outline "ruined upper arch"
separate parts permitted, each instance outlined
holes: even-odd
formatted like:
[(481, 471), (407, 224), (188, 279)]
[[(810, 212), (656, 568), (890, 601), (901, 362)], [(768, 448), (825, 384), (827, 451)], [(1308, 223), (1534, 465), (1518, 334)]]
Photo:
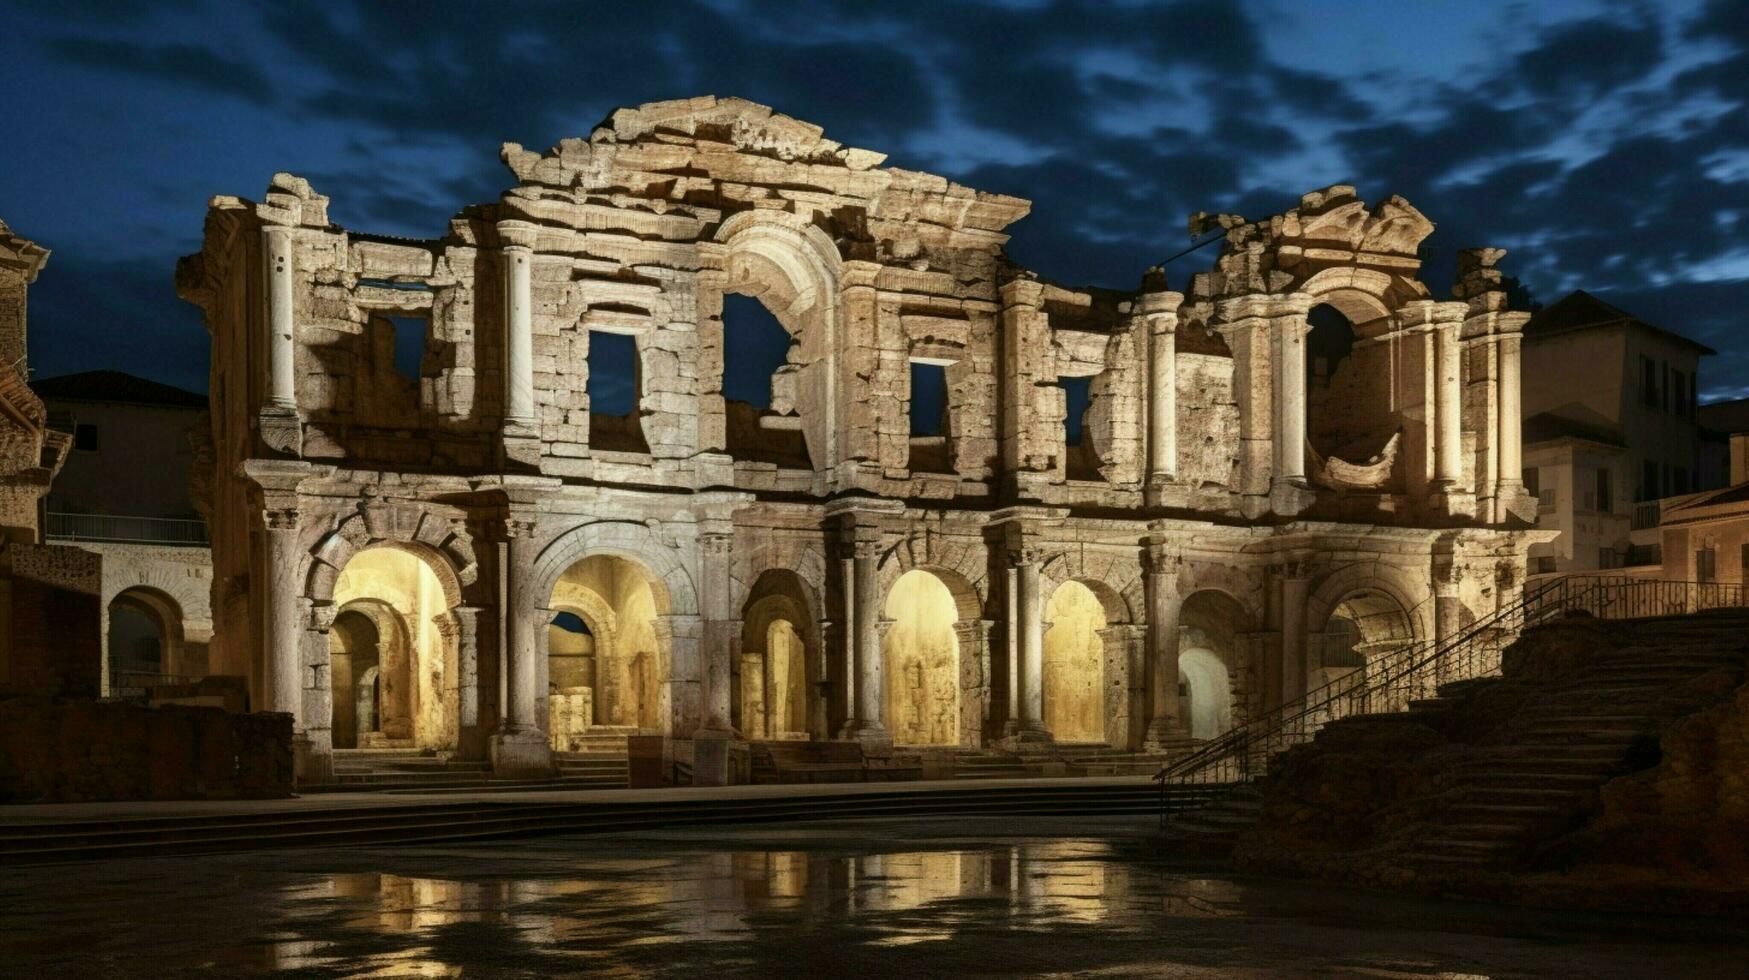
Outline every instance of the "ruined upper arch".
[(573, 564), (595, 555), (607, 555), (625, 559), (639, 566), (647, 575), (656, 598), (658, 615), (698, 615), (697, 593), (679, 555), (677, 546), (661, 541), (647, 525), (616, 521), (599, 521), (572, 528), (547, 544), (535, 561), (529, 594), (544, 604), (552, 596), (559, 579)]

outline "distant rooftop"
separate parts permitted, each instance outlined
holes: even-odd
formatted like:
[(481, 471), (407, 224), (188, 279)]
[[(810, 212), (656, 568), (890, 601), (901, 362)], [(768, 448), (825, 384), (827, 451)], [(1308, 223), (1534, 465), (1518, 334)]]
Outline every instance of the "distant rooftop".
[(30, 386), (40, 398), (121, 404), (129, 404), (200, 409), (208, 408), (208, 398), (203, 395), (122, 372), (111, 370), (99, 370), (33, 380)]
[(1522, 440), (1525, 446), (1565, 439), (1577, 439), (1614, 447), (1625, 447), (1626, 443), (1621, 429), (1596, 413), (1577, 405), (1567, 405), (1553, 412), (1538, 413), (1524, 420)]
[(1522, 330), (1527, 337), (1543, 336), (1618, 324), (1637, 325), (1694, 349), (1703, 355), (1715, 355), (1717, 351), (1692, 339), (1647, 322), (1583, 290), (1575, 290), (1532, 316)]

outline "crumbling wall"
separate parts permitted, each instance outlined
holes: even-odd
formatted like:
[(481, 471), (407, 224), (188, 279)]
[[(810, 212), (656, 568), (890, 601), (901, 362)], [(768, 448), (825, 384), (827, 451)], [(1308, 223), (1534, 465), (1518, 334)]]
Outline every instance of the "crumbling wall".
[(15, 698), (0, 700), (0, 803), (202, 799), (254, 799), (290, 797), (292, 788), (292, 717), (287, 714), (233, 714), (218, 708), (171, 705), (149, 708), (133, 703), (77, 699)]

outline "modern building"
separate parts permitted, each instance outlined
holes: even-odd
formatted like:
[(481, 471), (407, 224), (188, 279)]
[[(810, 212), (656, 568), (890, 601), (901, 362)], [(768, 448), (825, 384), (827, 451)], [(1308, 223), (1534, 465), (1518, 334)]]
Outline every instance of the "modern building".
[(204, 434), (207, 399), (202, 395), (117, 371), (103, 370), (35, 380), (32, 386), (48, 408), (49, 424), (71, 438), (67, 462), (46, 501), (46, 537), (103, 555), (102, 585), (105, 694), (143, 694), (148, 688), (208, 674), (205, 649), (212, 630), (210, 602), (212, 560), (205, 526), (191, 494), (195, 437)]
[(1616, 568), (1655, 560), (1656, 536), (1643, 533), (1657, 524), (1655, 501), (1700, 490), (1703, 432), (1696, 415), (1700, 358), (1715, 353), (1711, 348), (1640, 319), (1584, 291), (1576, 291), (1533, 315), (1523, 329), (1524, 481), (1538, 499), (1538, 527), (1562, 532), (1556, 540), (1531, 548), (1532, 573), (1569, 572)]
[[(1325, 635), (1342, 671), (1455, 634), (1518, 595), (1533, 512), (1520, 481), (1519, 328), (1526, 316), (1506, 311), (1496, 248), (1464, 253), (1454, 300), (1436, 300), (1417, 276), (1430, 221), (1399, 197), (1368, 206), (1346, 185), (1311, 193), (1280, 216), (1207, 218), (1226, 238), (1215, 265), (1175, 291), (1157, 271), (1132, 292), (1064, 288), (1014, 265), (1002, 247), (1030, 203), (882, 164), (883, 154), (833, 143), (816, 127), (742, 100), (706, 97), (621, 110), (591, 135), (542, 152), (503, 147), (514, 184), (495, 201), (464, 207), (435, 238), (415, 240), (345, 230), (306, 179), (277, 174), (262, 201), (214, 197), (201, 250), (178, 266), (178, 292), (203, 309), (212, 337), (213, 671), (247, 678), (257, 704), (296, 716), (301, 779), (323, 779), (344, 745), (400, 745), (493, 760), (501, 773), (551, 770), (553, 702), (599, 731), (650, 733), (702, 783), (725, 781), (748, 738), (855, 740), (871, 755), (1083, 744), (1165, 749), (1300, 699), (1326, 670)], [(751, 364), (735, 296), (755, 299), (786, 333), (775, 363)], [(724, 381), (754, 370), (766, 380), (760, 405), (735, 407)]]

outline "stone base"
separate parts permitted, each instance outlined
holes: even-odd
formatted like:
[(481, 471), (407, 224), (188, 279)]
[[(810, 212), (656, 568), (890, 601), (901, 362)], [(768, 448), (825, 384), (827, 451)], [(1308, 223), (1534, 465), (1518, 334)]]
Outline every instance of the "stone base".
[(319, 743), (304, 733), (295, 733), (292, 741), (294, 778), (297, 785), (308, 785), (331, 782), (333, 778), (333, 756), (331, 747)]
[(1437, 490), (1432, 498), (1434, 505), (1442, 515), (1455, 518), (1475, 518), (1477, 508), (1477, 498), (1473, 492), (1456, 488)]
[(521, 427), (507, 426), (501, 431), (501, 450), (502, 462), (507, 465), (514, 464), (531, 469), (538, 469), (541, 461), (542, 444), (538, 431)]
[(1315, 501), (1315, 493), (1311, 487), (1302, 482), (1284, 480), (1272, 484), (1270, 494), (1270, 511), (1278, 515), (1291, 516), (1299, 514)]
[(1147, 506), (1157, 508), (1183, 508), (1191, 506), (1192, 493), (1191, 488), (1173, 479), (1156, 479), (1148, 479), (1144, 489), (1144, 501)]
[(301, 456), (303, 449), (303, 439), (302, 420), (296, 410), (269, 406), (261, 411), (257, 420), (257, 425), (262, 441), (273, 449), (291, 456)]
[(1003, 749), (1016, 753), (1035, 753), (1051, 751), (1054, 747), (1054, 736), (1048, 731), (1040, 729), (1022, 729), (1003, 738), (1000, 744)]
[(1143, 741), (1143, 749), (1148, 752), (1161, 752), (1179, 748), (1191, 740), (1190, 734), (1177, 718), (1157, 719), (1149, 725)]
[(693, 759), (693, 786), (726, 786), (734, 783), (731, 761), (731, 749), (734, 741), (727, 733), (702, 732), (695, 734), (692, 741)]
[(534, 731), (495, 735), (491, 738), (490, 753), (494, 776), (550, 776), (554, 770), (551, 748), (546, 736), (538, 731)]

